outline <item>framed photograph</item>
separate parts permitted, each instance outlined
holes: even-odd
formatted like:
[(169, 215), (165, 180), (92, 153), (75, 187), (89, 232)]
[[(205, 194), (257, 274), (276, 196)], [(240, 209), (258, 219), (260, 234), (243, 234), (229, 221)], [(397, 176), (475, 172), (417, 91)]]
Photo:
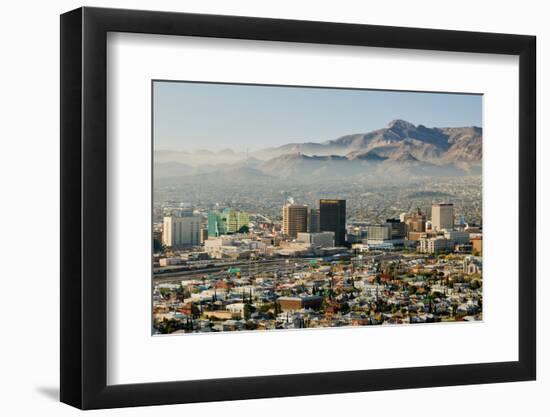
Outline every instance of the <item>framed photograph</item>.
[(534, 380), (536, 375), (535, 252), (536, 247), (535, 136), (535, 37), (518, 35), (84, 7), (61, 15), (61, 401), (82, 409), (182, 403)]

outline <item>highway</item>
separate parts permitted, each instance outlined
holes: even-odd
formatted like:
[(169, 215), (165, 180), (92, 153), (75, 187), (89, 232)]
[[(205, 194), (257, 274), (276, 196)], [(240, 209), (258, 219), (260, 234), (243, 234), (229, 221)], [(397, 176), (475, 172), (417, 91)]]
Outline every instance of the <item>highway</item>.
[(273, 260), (247, 261), (239, 262), (208, 267), (201, 269), (195, 269), (187, 271), (182, 271), (157, 274), (154, 274), (153, 278), (155, 283), (163, 283), (178, 282), (184, 280), (202, 279), (204, 275), (208, 275), (210, 279), (218, 279), (227, 276), (229, 268), (240, 268), (243, 275), (267, 273), (270, 272), (291, 272), (296, 268), (296, 264), (306, 265), (312, 259), (318, 258), (293, 258), (291, 259), (277, 259)]
[[(154, 283), (170, 283), (179, 282), (183, 280), (198, 280), (203, 279), (206, 274), (209, 279), (219, 279), (227, 276), (229, 268), (239, 268), (243, 276), (254, 275), (265, 273), (272, 273), (276, 272), (291, 273), (297, 268), (295, 264), (302, 265), (307, 265), (312, 260), (316, 260), (322, 262), (318, 256), (314, 258), (291, 258), (265, 259), (253, 261), (241, 261), (225, 262), (212, 266), (212, 262), (209, 262), (210, 266), (205, 265), (205, 268), (194, 268), (190, 270), (158, 273), (156, 270), (153, 276)], [(361, 262), (358, 258), (353, 258), (353, 264), (359, 263), (366, 264), (373, 260), (388, 260), (400, 258), (400, 255), (393, 253), (374, 253), (370, 254), (364, 254)]]

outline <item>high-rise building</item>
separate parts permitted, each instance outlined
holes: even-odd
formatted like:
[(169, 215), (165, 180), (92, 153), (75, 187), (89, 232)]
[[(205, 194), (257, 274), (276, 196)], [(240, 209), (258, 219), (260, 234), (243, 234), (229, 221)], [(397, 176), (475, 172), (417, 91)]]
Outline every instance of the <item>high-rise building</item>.
[(432, 227), (434, 231), (448, 230), (452, 230), (454, 226), (454, 207), (452, 203), (440, 203), (432, 205)]
[(405, 223), (400, 221), (400, 219), (397, 219), (393, 218), (391, 219), (387, 219), (386, 222), (390, 227), (391, 231), (391, 239), (401, 239), (405, 238), (407, 231), (407, 227)]
[(196, 246), (200, 244), (200, 238), (201, 216), (165, 216), (163, 222), (163, 244), (169, 247)]
[(308, 223), (307, 225), (309, 234), (310, 233), (316, 233), (320, 231), (320, 214), (319, 209), (311, 208), (308, 211)]
[(330, 199), (321, 199), (319, 207), (320, 215), (320, 232), (329, 231), (335, 232), (335, 246), (344, 246), (346, 239), (346, 200)]
[(402, 213), (400, 216), (400, 220), (406, 224), (408, 232), (426, 232), (426, 216), (421, 211), (419, 207), (414, 213)]
[(226, 234), (230, 234), (242, 232), (244, 230), (245, 226), (248, 227), (249, 221), (249, 217), (248, 213), (234, 210), (235, 209), (226, 208), (221, 213), (216, 211), (210, 212), (208, 214), (208, 237), (218, 237)]
[(248, 213), (246, 212), (241, 211), (237, 212), (237, 217), (238, 231), (243, 231), (243, 227), (244, 227), (248, 228), (250, 223), (250, 217)]
[(221, 213), (217, 212), (208, 212), (208, 237), (218, 237), (227, 234), (226, 223), (224, 218)]
[(223, 210), (223, 214), (225, 217), (227, 233), (238, 233), (242, 231), (244, 226), (248, 227), (249, 221), (249, 217), (248, 213), (234, 210), (234, 209), (227, 208)]
[(304, 205), (291, 204), (287, 204), (283, 206), (283, 233), (288, 236), (296, 238), (298, 233), (307, 232), (308, 212), (308, 207)]

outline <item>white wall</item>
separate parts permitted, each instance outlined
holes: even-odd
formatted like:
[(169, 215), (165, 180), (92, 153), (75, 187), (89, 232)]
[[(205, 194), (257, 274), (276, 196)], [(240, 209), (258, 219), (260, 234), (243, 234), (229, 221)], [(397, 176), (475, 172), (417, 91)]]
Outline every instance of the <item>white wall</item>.
[[(0, 409), (4, 415), (76, 415), (76, 410), (58, 403), (58, 291), (59, 254), (58, 250), (59, 170), (58, 132), (59, 122), (59, 14), (82, 5), (79, 1), (62, 0), (55, 2), (5, 2), (2, 7), (0, 72), (3, 83), (0, 91), (2, 151), (0, 155), (2, 202), (0, 206), (2, 222), (1, 256), (2, 300), (0, 307), (3, 333), (0, 348)], [(532, 0), (509, 2), (464, 0), (460, 2), (394, 0), (385, 2), (349, 1), (315, 1), (281, 0), (265, 2), (256, 0), (120, 1), (88, 1), (89, 6), (118, 7), (335, 21), (389, 25), (534, 34), (538, 36), (539, 214), (550, 210), (549, 192), (542, 193), (542, 181), (548, 181), (550, 168), (540, 166), (545, 157), (550, 158), (549, 145), (541, 139), (550, 135), (548, 125), (541, 120), (550, 93), (548, 81), (540, 76), (549, 72), (550, 33), (543, 2)], [(541, 415), (549, 406), (544, 394), (550, 390), (550, 368), (548, 363), (550, 310), (542, 305), (542, 295), (550, 289), (544, 273), (539, 267), (539, 361), (537, 382), (367, 393), (175, 406), (159, 408), (154, 407), (98, 412), (93, 415), (147, 415), (193, 413), (230, 416), (261, 415), (296, 415), (298, 410), (324, 416), (339, 414), (436, 415), (452, 416), (475, 415)], [(31, 243), (26, 238), (30, 231), (16, 222), (17, 218), (36, 217), (37, 212), (43, 218), (36, 242)], [(549, 222), (544, 222), (539, 230), (539, 236), (550, 231)]]

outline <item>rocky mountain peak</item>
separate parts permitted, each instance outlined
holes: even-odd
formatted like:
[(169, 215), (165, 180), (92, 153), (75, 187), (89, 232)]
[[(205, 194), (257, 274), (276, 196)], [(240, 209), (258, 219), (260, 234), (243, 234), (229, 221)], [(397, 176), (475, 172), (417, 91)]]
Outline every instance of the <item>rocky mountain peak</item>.
[(400, 132), (416, 129), (415, 125), (407, 121), (400, 119), (394, 119), (387, 125), (388, 129), (395, 130), (393, 131)]

